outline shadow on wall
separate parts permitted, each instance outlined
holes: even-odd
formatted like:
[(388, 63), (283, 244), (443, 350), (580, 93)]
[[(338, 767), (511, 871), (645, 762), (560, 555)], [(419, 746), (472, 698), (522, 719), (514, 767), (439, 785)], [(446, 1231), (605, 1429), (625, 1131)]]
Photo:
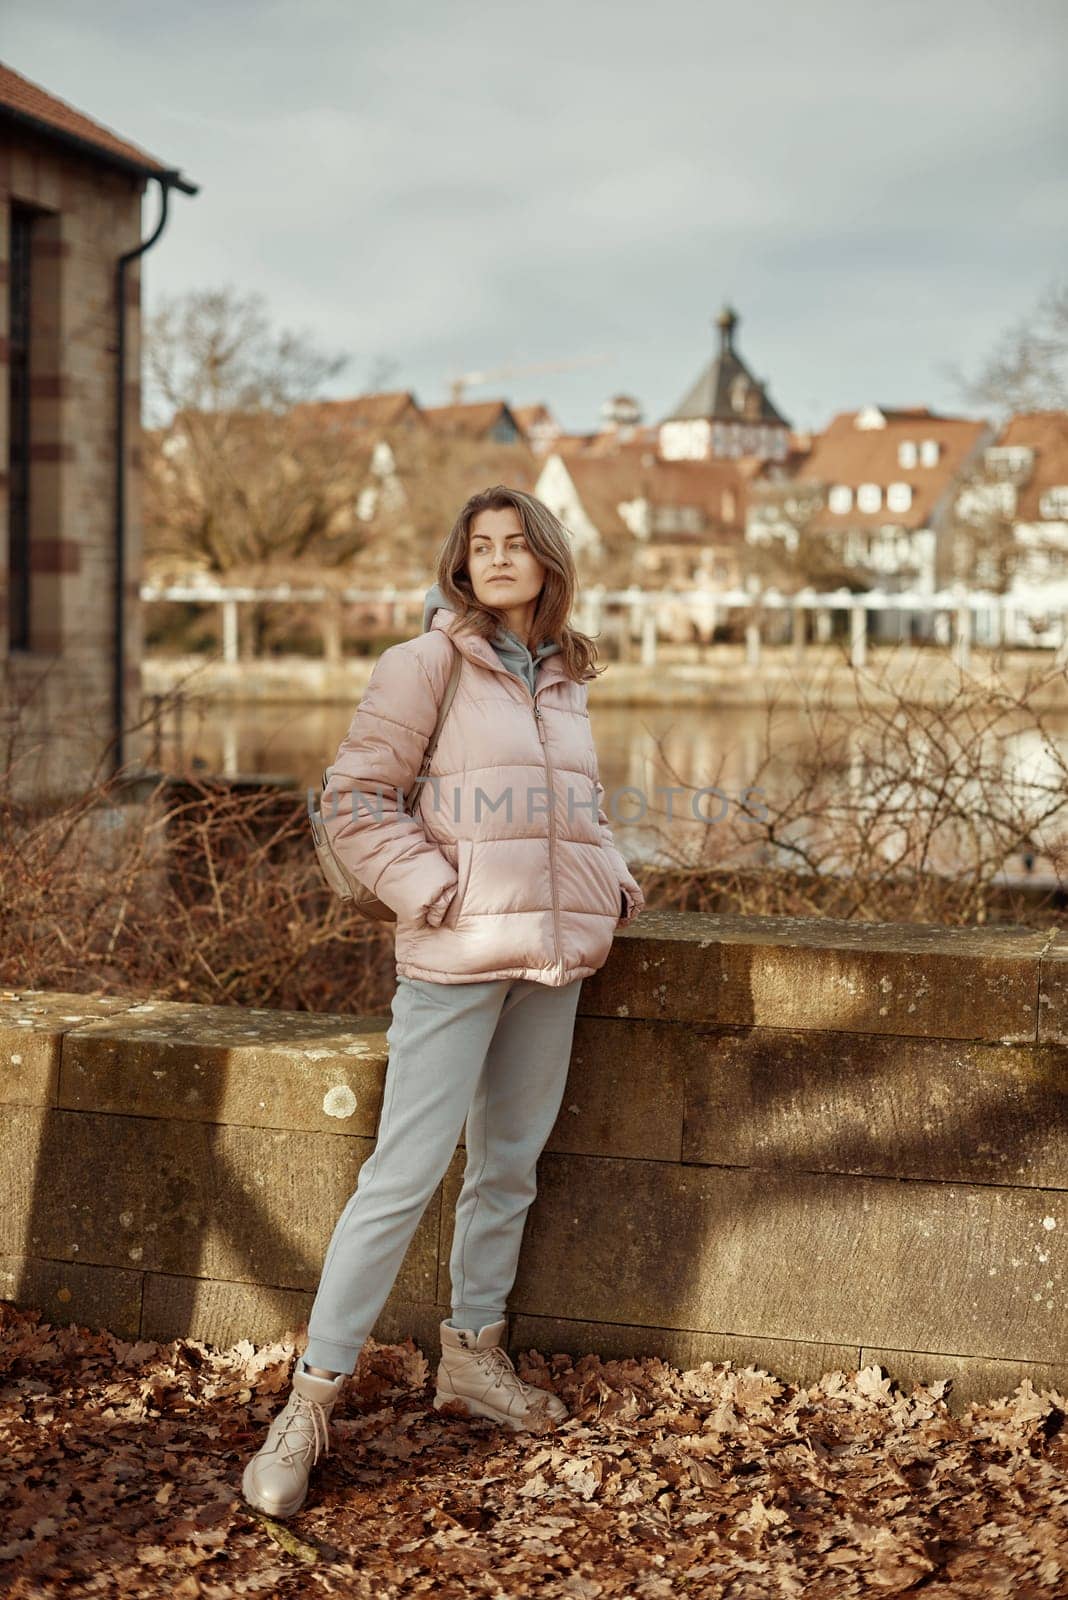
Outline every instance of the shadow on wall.
[[(131, 1334), (167, 1338), (182, 1330), (223, 1344), (269, 1326), (281, 1333), (306, 1321), (332, 1227), (373, 1147), (386, 1053), (386, 1018), (333, 1016), (27, 993), (0, 1003), (4, 1055), (21, 1057), (7, 1097), (5, 1181), (21, 1169), (29, 1181), (26, 1192), (8, 1196), (4, 1295), (24, 1305), (41, 1306), (49, 1320), (94, 1322)], [(440, 1209), (436, 1196), (423, 1216), (380, 1326), (395, 1326), (400, 1304), (418, 1324), (430, 1322), (416, 1307), (434, 1299)]]
[[(1065, 1366), (1065, 1046), (1068, 1042), (1068, 938), (1020, 929), (950, 929), (649, 912), (619, 936), (605, 969), (584, 981), (569, 1083), (540, 1167), (511, 1306), (511, 1347), (663, 1355), (671, 1361), (754, 1360), (793, 1382), (871, 1362), (934, 1379), (969, 1363), (991, 1373), (991, 1393)], [(305, 1321), (331, 1229), (374, 1142), (385, 1062), (385, 1020), (40, 996), (0, 1004), (0, 1060), (10, 1056), (5, 1184), (31, 1180), (4, 1208), (3, 1250), (19, 1302), (42, 1306), (51, 1320), (79, 1320), (164, 1339), (185, 1330), (218, 1343), (272, 1337)], [(420, 1223), (377, 1336), (436, 1338), (461, 1161), (458, 1156)]]
[(551, 1332), (606, 1354), (637, 1353), (642, 1327), (668, 1327), (680, 1337), (651, 1346), (672, 1358), (758, 1360), (781, 1375), (813, 1380), (829, 1367), (885, 1362), (890, 1370), (952, 1376), (960, 1362), (985, 1362), (997, 1387), (997, 1361), (1065, 1372), (1063, 1188), (1067, 1176), (1064, 1051), (1048, 1015), (1043, 1043), (1036, 1042), (1041, 959), (1051, 938), (1027, 929), (956, 929), (647, 913), (621, 941), (611, 965), (585, 985), (572, 1080), (546, 1156), (515, 1295), (520, 1339), (535, 1343)]

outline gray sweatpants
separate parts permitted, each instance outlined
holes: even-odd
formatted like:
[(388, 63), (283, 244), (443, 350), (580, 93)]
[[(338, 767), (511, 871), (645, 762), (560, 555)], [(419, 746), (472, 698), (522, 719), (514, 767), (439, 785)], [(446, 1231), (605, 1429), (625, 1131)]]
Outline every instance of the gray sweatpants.
[(503, 1316), (516, 1271), (525, 1218), (536, 1191), (535, 1165), (559, 1112), (569, 1067), (581, 978), (561, 987), (510, 979), (448, 984), (398, 976), (387, 1037), (389, 1050), (377, 1141), (333, 1230), (311, 1314), (304, 1364), (350, 1374), (390, 1292), (417, 1224), (450, 1162), (465, 1124), (466, 1168), (456, 1208), (451, 1261), (452, 1325), (477, 1329)]

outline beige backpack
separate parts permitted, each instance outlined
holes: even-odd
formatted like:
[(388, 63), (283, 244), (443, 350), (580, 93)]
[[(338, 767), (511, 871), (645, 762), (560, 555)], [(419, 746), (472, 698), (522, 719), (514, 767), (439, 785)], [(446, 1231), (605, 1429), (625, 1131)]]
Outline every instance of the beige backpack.
[[(396, 921), (396, 913), (375, 895), (344, 863), (335, 851), (325, 828), (321, 809), (309, 807), (309, 812), (313, 841), (318, 862), (328, 886), (342, 900), (349, 901), (358, 913), (372, 920)], [(454, 646), (455, 654), (450, 676), (433, 731), (428, 742), (419, 773), (404, 799), (404, 810), (414, 815), (425, 786), (420, 780), (426, 778), (445, 718), (454, 696), (462, 668), (462, 655)], [(329, 768), (323, 771), (321, 789), (326, 790)]]

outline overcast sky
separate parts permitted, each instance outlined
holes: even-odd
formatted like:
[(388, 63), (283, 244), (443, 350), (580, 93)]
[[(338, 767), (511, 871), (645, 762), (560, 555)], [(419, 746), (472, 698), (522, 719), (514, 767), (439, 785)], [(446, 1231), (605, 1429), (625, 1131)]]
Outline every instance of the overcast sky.
[[(534, 5), (389, 0), (375, 7), (332, 0), (91, 0), (5, 0), (4, 60), (200, 184), (198, 197), (175, 196), (167, 230), (144, 260), (145, 298), (227, 283), (263, 289), (274, 319), (352, 358), (335, 395), (368, 387), (412, 388), (424, 404), (445, 402), (451, 374), (492, 366), (608, 356), (575, 369), (502, 378), (470, 396), (547, 401), (570, 429), (592, 429), (606, 395), (629, 391), (656, 422), (680, 399), (715, 347), (714, 315), (726, 299), (739, 311), (738, 349), (794, 426), (823, 426), (834, 412), (869, 402), (963, 408), (949, 368), (974, 369), (1003, 330), (1028, 313), (1068, 260), (1066, 0), (657, 0), (543, 0)], [(145, 231), (155, 225), (158, 189), (148, 187)]]

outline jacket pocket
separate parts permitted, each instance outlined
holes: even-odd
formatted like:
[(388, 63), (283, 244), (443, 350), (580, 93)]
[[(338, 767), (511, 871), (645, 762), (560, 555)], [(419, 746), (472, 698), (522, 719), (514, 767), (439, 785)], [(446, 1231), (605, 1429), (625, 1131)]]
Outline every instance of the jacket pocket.
[(603, 885), (603, 908), (606, 912), (612, 911), (617, 921), (621, 914), (621, 892), (622, 886), (617, 878), (615, 869), (607, 852), (599, 842), (591, 847), (593, 854), (592, 859), (596, 864), (599, 885)]
[(473, 844), (470, 839), (460, 839), (457, 844), (457, 887), (441, 925), (447, 927), (453, 927), (462, 911), (462, 904), (465, 897), (469, 879)]

